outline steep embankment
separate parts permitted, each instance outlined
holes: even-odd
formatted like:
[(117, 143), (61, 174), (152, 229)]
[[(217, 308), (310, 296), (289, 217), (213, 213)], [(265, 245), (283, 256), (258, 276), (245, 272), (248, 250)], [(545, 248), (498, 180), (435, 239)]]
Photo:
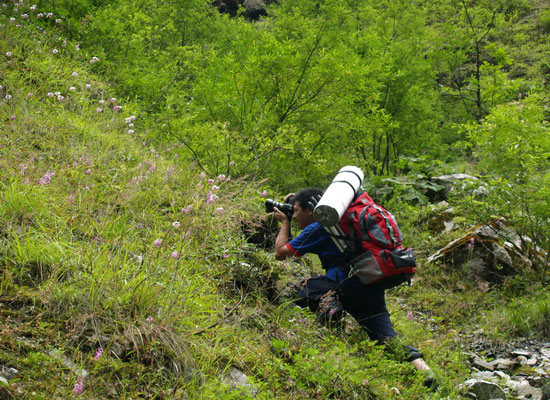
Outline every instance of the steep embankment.
[(144, 118), (133, 103), (115, 98), (113, 89), (90, 70), (103, 61), (62, 36), (64, 19), (26, 3), (8, 4), (0, 13), (0, 102), (0, 280), (0, 398), (61, 399), (77, 396), (93, 399), (180, 398), (259, 398), (263, 399), (360, 398), (458, 398), (469, 368), (460, 345), (462, 327), (472, 321), (472, 309), (481, 313), (493, 305), (485, 293), (474, 293), (435, 268), (420, 269), (416, 285), (391, 291), (387, 299), (397, 330), (406, 342), (420, 346), (440, 380), (440, 392), (433, 393), (424, 388), (422, 379), (407, 362), (366, 340), (366, 336), (350, 318), (337, 330), (320, 327), (308, 311), (296, 308), (284, 295), (291, 283), (320, 270), (314, 260), (283, 264), (274, 262), (272, 255), (248, 243), (242, 227), (258, 228), (262, 210), (259, 183), (230, 179), (230, 173), (209, 178), (180, 156), (176, 145), (152, 142), (140, 123)]

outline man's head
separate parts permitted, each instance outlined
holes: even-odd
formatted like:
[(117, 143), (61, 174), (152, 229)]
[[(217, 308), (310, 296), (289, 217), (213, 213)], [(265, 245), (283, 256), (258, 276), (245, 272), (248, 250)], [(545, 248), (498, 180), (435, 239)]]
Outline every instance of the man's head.
[(322, 190), (315, 188), (307, 188), (299, 191), (294, 197), (294, 212), (293, 217), (300, 229), (304, 228), (315, 221), (313, 215), (313, 211), (318, 201), (323, 194)]

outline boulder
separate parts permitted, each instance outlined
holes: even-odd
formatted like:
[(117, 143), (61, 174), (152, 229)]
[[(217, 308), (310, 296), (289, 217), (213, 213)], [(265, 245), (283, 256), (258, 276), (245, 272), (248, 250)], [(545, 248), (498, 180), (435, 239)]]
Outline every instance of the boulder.
[[(526, 237), (522, 237), (508, 225), (506, 221), (502, 218), (483, 225), (474, 226), (461, 237), (454, 240), (428, 258), (429, 262), (442, 261), (448, 266), (462, 268), (469, 277), (476, 280), (480, 279), (489, 282), (501, 282), (505, 277), (515, 275), (521, 270), (527, 270), (532, 268), (532, 262), (524, 255), (529, 252), (528, 245), (531, 241)], [(537, 249), (541, 255), (546, 255), (541, 250)]]
[(506, 395), (503, 389), (496, 383), (479, 379), (471, 379), (465, 382), (465, 386), (467, 394), (471, 398), (478, 400), (487, 400), (506, 399)]
[[(430, 201), (445, 200), (451, 192), (456, 191), (454, 190), (464, 189), (469, 182), (479, 181), (479, 179), (473, 176), (465, 174), (449, 174), (451, 175), (446, 175), (434, 177), (429, 178), (431, 182), (439, 186), (441, 186), (445, 189), (432, 192), (428, 191), (427, 196), (430, 200)], [(483, 193), (482, 189), (477, 188), (476, 190), (481, 193)]]

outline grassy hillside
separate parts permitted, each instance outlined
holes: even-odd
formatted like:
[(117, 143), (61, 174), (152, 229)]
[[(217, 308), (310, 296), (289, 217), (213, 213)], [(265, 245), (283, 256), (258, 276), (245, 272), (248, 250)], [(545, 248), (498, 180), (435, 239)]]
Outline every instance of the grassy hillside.
[[(152, 142), (154, 123), (134, 102), (116, 98), (116, 88), (91, 71), (104, 60), (83, 50), (56, 28), (56, 15), (22, 2), (14, 12), (0, 14), (0, 121), (0, 369), (15, 369), (10, 377), (0, 381), (0, 398), (59, 399), (78, 397), (89, 399), (238, 399), (247, 398), (270, 399), (392, 399), (460, 398), (459, 387), (469, 372), (461, 346), (462, 334), (489, 322), (478, 319), (488, 310), (506, 306), (508, 293), (482, 293), (471, 283), (424, 262), (430, 251), (450, 238), (435, 237), (419, 222), (426, 210), (412, 207), (399, 210), (407, 236), (419, 251), (421, 265), (415, 285), (390, 291), (388, 301), (393, 320), (403, 341), (420, 347), (441, 383), (438, 393), (423, 387), (423, 378), (397, 356), (368, 341), (355, 322), (347, 319), (341, 329), (320, 328), (311, 312), (294, 307), (285, 294), (291, 283), (320, 269), (314, 259), (283, 263), (275, 262), (270, 252), (247, 242), (244, 226), (261, 226), (265, 182), (231, 178), (232, 159), (226, 175), (206, 176), (197, 166), (182, 159), (170, 142)], [(247, 375), (247, 384), (236, 385), (228, 378), (236, 369)], [(490, 320), (512, 333), (514, 327), (499, 313)], [(523, 299), (533, 295), (529, 288), (516, 293), (520, 312)], [(51, 26), (43, 30), (35, 19), (47, 19)]]

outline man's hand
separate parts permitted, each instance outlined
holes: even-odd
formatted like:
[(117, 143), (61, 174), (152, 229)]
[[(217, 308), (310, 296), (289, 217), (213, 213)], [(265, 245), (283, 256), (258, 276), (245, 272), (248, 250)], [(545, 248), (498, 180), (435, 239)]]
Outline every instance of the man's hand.
[(287, 215), (285, 214), (280, 210), (276, 207), (273, 207), (274, 212), (273, 213), (274, 218), (278, 221), (281, 222), (287, 221), (289, 220)]

